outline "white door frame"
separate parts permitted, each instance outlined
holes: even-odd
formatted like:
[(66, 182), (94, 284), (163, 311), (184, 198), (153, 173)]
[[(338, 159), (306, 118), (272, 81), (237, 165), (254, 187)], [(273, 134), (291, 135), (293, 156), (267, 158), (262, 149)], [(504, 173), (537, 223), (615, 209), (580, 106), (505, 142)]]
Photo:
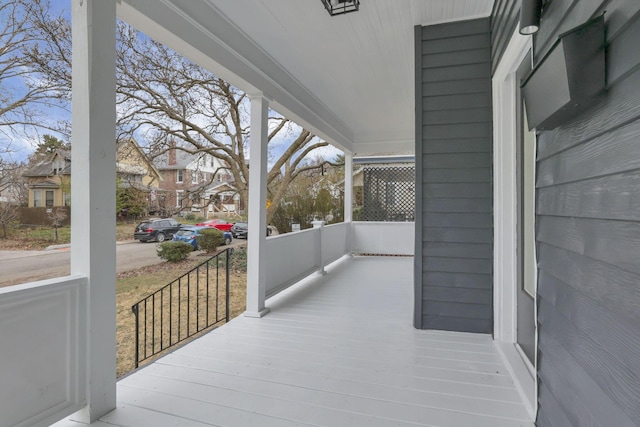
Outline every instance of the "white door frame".
[(518, 281), (517, 246), (518, 222), (516, 173), (517, 168), (516, 155), (517, 128), (516, 111), (520, 103), (516, 98), (517, 90), (515, 74), (519, 65), (532, 47), (532, 36), (522, 36), (516, 28), (493, 76), (492, 87), (494, 140), (493, 139), (494, 217), (494, 336), (496, 344), (508, 367), (531, 415), (535, 419), (537, 408), (537, 389), (535, 368), (521, 352), (517, 343), (517, 303)]

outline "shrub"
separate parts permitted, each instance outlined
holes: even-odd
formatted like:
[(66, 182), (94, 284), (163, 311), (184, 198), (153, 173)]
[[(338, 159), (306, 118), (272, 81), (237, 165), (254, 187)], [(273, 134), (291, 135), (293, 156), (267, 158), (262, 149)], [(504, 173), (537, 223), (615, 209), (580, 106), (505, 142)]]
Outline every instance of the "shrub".
[(194, 213), (187, 213), (182, 217), (187, 221), (194, 221), (196, 217)]
[(247, 269), (247, 253), (245, 248), (239, 247), (234, 250), (230, 258), (231, 269), (236, 272), (242, 272), (246, 273)]
[(200, 248), (208, 253), (216, 252), (218, 246), (221, 246), (224, 242), (224, 236), (223, 232), (213, 227), (209, 229), (204, 229), (199, 231), (200, 236), (198, 236), (197, 241)]
[(193, 248), (190, 244), (183, 242), (166, 241), (158, 245), (157, 253), (160, 258), (170, 262), (178, 262), (186, 259), (189, 255)]

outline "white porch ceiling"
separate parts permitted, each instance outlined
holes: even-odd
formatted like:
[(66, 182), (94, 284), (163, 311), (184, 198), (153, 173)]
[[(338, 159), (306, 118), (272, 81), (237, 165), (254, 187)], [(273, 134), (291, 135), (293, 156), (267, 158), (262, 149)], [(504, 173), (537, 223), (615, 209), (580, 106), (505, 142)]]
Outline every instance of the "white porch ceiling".
[(489, 16), (494, 0), (361, 0), (360, 11), (331, 18), (318, 0), (121, 0), (118, 13), (122, 19), (202, 65), (249, 93), (264, 93), (276, 110), (312, 130), (335, 145), (357, 153), (394, 152), (412, 152), (414, 143), (414, 27)]

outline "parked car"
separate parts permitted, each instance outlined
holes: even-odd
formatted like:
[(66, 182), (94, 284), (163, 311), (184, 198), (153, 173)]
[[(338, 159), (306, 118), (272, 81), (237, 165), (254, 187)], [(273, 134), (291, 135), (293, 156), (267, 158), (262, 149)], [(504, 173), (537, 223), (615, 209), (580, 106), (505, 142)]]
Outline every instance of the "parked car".
[(182, 224), (173, 219), (167, 218), (169, 219), (151, 219), (144, 221), (137, 226), (134, 233), (134, 238), (142, 242), (154, 241), (161, 242), (172, 238), (174, 234), (178, 231)]
[[(232, 226), (230, 230), (234, 238), (247, 238), (248, 232), (248, 224), (245, 222), (237, 222)], [(267, 226), (266, 235), (269, 236), (273, 234), (273, 233), (278, 234), (277, 229), (273, 226), (269, 225), (271, 226)]]
[(197, 226), (215, 227), (216, 228), (224, 232), (229, 232), (233, 225), (233, 223), (230, 223), (226, 221), (219, 219), (210, 219), (212, 220), (207, 220), (200, 223), (194, 224)]
[[(173, 237), (172, 241), (180, 241), (188, 243), (193, 246), (194, 250), (198, 249), (197, 239), (200, 235), (200, 231), (204, 229), (208, 229), (208, 226), (183, 226), (177, 231)], [(229, 245), (233, 240), (231, 232), (223, 232), (224, 238), (224, 244)]]
[(236, 222), (231, 228), (230, 230), (234, 238), (247, 238), (248, 223), (244, 222)]

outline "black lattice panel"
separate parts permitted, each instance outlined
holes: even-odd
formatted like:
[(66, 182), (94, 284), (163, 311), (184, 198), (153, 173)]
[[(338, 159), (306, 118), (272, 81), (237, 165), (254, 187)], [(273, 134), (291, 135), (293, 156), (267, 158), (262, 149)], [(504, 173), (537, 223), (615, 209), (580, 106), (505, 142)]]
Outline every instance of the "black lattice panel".
[(365, 167), (363, 171), (363, 220), (368, 221), (380, 221), (395, 222), (414, 221), (415, 213), (415, 167)]

